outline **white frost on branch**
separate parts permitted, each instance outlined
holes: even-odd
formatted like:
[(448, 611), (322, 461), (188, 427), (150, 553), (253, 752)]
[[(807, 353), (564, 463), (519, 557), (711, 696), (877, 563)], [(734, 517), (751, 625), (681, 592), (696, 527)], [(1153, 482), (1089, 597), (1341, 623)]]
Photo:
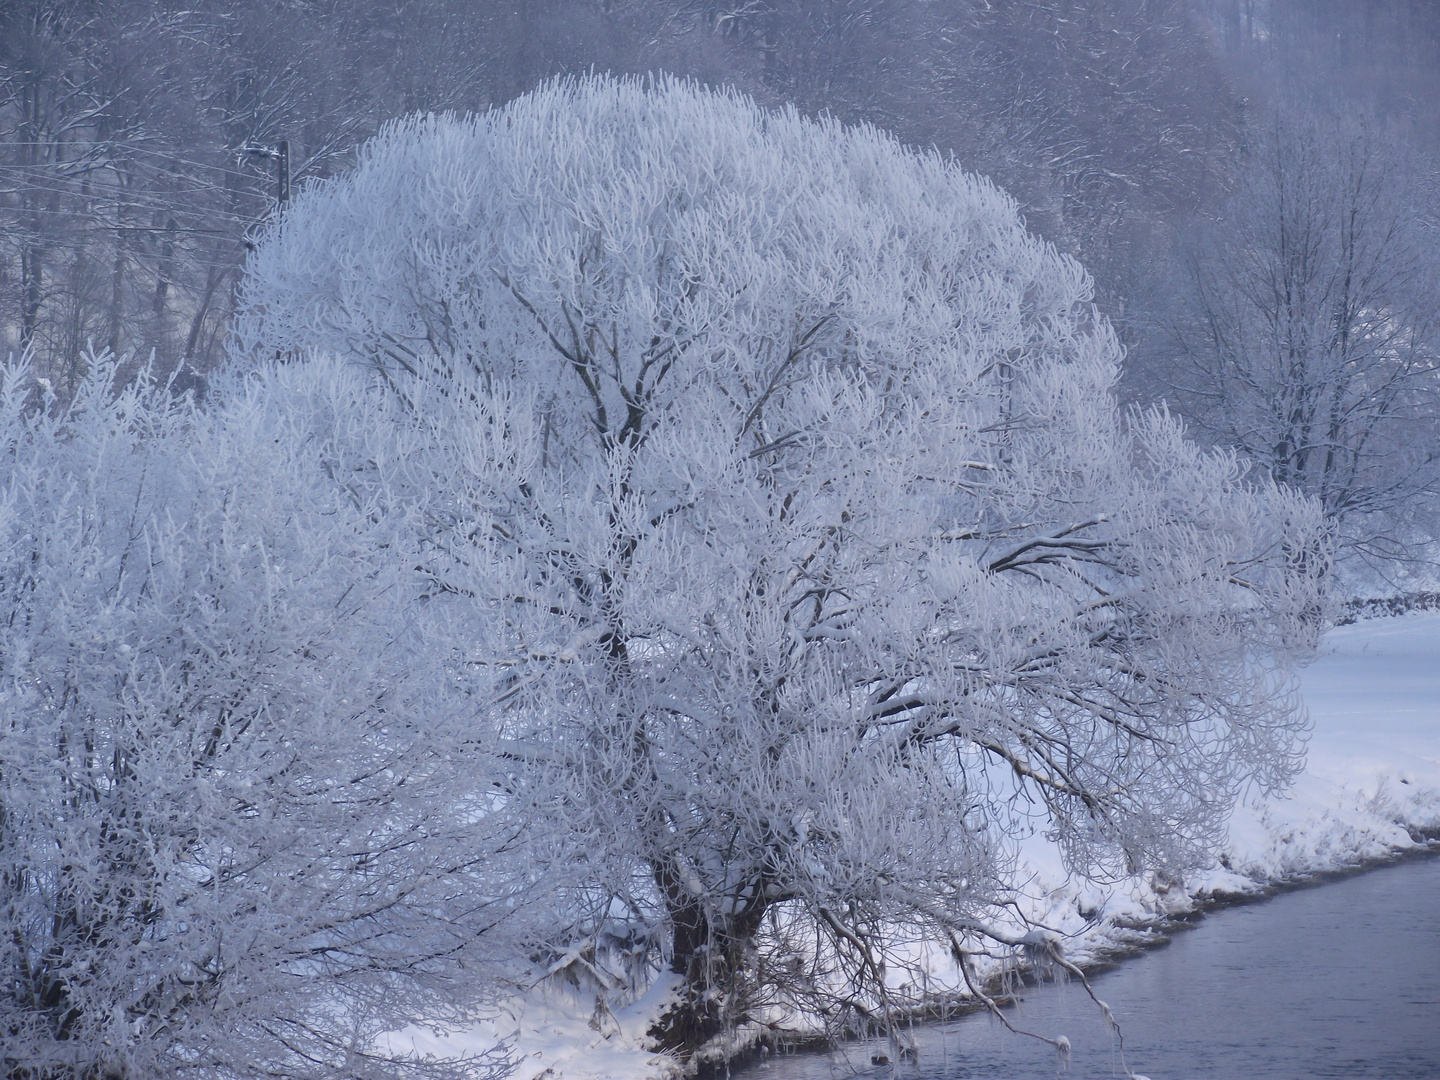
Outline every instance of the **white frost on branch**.
[[(885, 945), (892, 928), (979, 935), (987, 908), (1004, 897), (1010, 838), (1042, 821), (1077, 869), (1100, 874), (1189, 865), (1210, 847), (1241, 785), (1283, 786), (1298, 767), (1302, 724), (1289, 671), (1318, 628), (1319, 516), (1309, 501), (1245, 479), (1233, 457), (1197, 450), (1164, 413), (1118, 414), (1111, 392), (1121, 351), (1079, 265), (1026, 233), (1011, 201), (987, 182), (872, 130), (759, 109), (746, 99), (681, 82), (561, 80), (480, 118), (417, 118), (390, 125), (345, 178), (308, 189), (251, 260), (238, 341), (248, 354), (349, 362), (384, 384), (414, 421), (403, 472), (430, 500), (420, 563), (435, 595), (467, 598), (456, 650), (497, 659), (456, 669), (487, 730), (520, 747), (507, 798), (550, 820), (554, 837), (584, 836), (585, 858), (542, 867), (574, 909), (561, 937), (618, 916), (669, 928), (671, 967), (688, 975), (691, 994), (656, 1037), (683, 1050), (763, 1009), (780, 994), (852, 978), (856, 989), (814, 1006), (885, 1005)], [(787, 976), (767, 956), (809, 956), (826, 978)]]
[[(502, 1054), (463, 1062), (390, 1061), (374, 1040), (403, 1022), (472, 1018), (494, 987), (495, 963), (513, 953), (533, 881), (506, 875), (493, 853), (516, 848), (515, 823), (493, 796), (503, 772), (445, 675), (449, 627), (440, 606), (420, 604), (414, 540), (429, 508), (398, 475), (404, 443), (383, 420), (394, 405), (345, 372), (295, 368), (274, 379), (224, 383), (205, 412), (154, 385), (117, 386), (114, 362), (92, 356), (92, 372), (63, 410), (47, 395), (37, 409), (23, 365), (0, 368), (0, 974), (0, 1069), (13, 1076), (249, 1076), (468, 1077), (496, 1075)], [(363, 469), (364, 484), (336, 481)]]

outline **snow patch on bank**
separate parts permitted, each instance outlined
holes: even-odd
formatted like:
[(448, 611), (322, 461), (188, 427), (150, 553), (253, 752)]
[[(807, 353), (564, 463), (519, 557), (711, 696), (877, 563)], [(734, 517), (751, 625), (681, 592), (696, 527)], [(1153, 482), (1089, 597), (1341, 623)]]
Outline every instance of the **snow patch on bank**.
[(1260, 895), (1274, 887), (1355, 868), (1422, 849), (1428, 837), (1440, 836), (1440, 613), (1425, 612), (1340, 626), (1326, 635), (1316, 661), (1301, 673), (1302, 693), (1313, 724), (1305, 771), (1285, 795), (1242, 803), (1233, 814), (1217, 864), (1175, 884), (1144, 877), (1118, 883), (1097, 896), (1095, 885), (1069, 880), (1052, 848), (1039, 843), (1022, 850), (1022, 862), (1034, 883), (1025, 889), (1027, 916), (1065, 933), (1067, 952), (1080, 963), (1092, 962), (1144, 941), (1144, 931), (1191, 912), (1218, 898)]
[(661, 975), (640, 998), (628, 1005), (611, 1009), (598, 998), (547, 982), (509, 1000), (495, 1016), (466, 1031), (450, 1032), (412, 1028), (391, 1037), (392, 1051), (417, 1057), (456, 1058), (482, 1055), (500, 1045), (508, 1048), (516, 1070), (511, 1075), (518, 1080), (671, 1080), (681, 1074), (674, 1059), (646, 1048), (646, 1031), (675, 998), (680, 978), (667, 972)]
[[(1084, 966), (1153, 941), (1171, 920), (1191, 914), (1217, 898), (1260, 895), (1274, 887), (1399, 856), (1423, 847), (1426, 836), (1440, 836), (1440, 612), (1426, 612), (1358, 622), (1329, 632), (1314, 663), (1301, 674), (1302, 692), (1314, 726), (1305, 771), (1286, 795), (1243, 804), (1235, 810), (1218, 864), (1177, 883), (1143, 875), (1104, 887), (1066, 875), (1056, 848), (1037, 836), (1022, 846), (1016, 878), (1025, 917), (1061, 936), (1065, 955)], [(646, 1031), (675, 995), (675, 976), (665, 975), (642, 998), (622, 1009), (596, 1011), (595, 1000), (562, 989), (537, 989), (514, 1000), (500, 1016), (468, 1032), (404, 1032), (403, 1048), (444, 1057), (481, 1052), (501, 1042), (511, 1045), (517, 1065), (516, 1080), (659, 1080), (680, 1075), (674, 1060), (646, 1049)], [(930, 951), (936, 986), (952, 984), (958, 976), (945, 949)]]

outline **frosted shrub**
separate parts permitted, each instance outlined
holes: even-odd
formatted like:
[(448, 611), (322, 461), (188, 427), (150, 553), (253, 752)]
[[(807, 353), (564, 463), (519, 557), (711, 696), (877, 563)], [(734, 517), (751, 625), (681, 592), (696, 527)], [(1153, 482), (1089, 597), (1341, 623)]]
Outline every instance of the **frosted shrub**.
[[(1017, 831), (1042, 824), (1078, 870), (1100, 874), (1186, 866), (1207, 849), (1241, 784), (1283, 785), (1299, 762), (1288, 663), (1313, 635), (1314, 565), (1292, 557), (1318, 535), (1315, 508), (1268, 485), (1247, 483), (1233, 458), (1198, 452), (1163, 413), (1121, 418), (1110, 393), (1121, 351), (1079, 265), (1025, 232), (1012, 202), (988, 183), (876, 131), (760, 110), (746, 99), (682, 83), (589, 79), (555, 83), (477, 119), (421, 118), (395, 123), (365, 148), (352, 175), (308, 189), (250, 262), (238, 347), (248, 355), (339, 356), (391, 386), (426, 447), (411, 459), (416, 482), (444, 491), (446, 511), (430, 518), (424, 565), (441, 592), (470, 599), (464, 677), (481, 730), (501, 730), (514, 770), (510, 797), (550, 816), (552, 835), (586, 837), (587, 858), (544, 867), (574, 912), (564, 935), (618, 916), (668, 927), (670, 964), (689, 991), (655, 1034), (662, 1044), (691, 1049), (789, 991), (849, 983), (849, 1000), (883, 1004), (887, 935), (902, 926), (943, 939), (984, 937)], [(809, 945), (787, 957), (771, 948), (786, 928), (807, 927)]]
[[(512, 900), (488, 855), (506, 828), (487, 788), (488, 759), (433, 653), (434, 632), (407, 559), (421, 506), (390, 498), (381, 448), (385, 407), (352, 376), (320, 367), (224, 386), (209, 413), (171, 399), (164, 388), (112, 386), (113, 367), (100, 362), (68, 408), (35, 404), (23, 366), (0, 373), (0, 1062), (11, 1077), (318, 1076), (487, 1074), (497, 1062), (395, 1066), (376, 1050), (375, 1035), (400, 1023), (472, 1014), (485, 983), (461, 967), (501, 955)], [(360, 460), (371, 476), (363, 498), (342, 475)]]

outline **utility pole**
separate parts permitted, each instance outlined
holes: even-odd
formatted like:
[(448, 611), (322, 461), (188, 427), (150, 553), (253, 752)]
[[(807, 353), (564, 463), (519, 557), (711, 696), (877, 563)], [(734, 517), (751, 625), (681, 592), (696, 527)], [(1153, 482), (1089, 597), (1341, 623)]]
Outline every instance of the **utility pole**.
[[(290, 157), (288, 140), (280, 139), (275, 148), (261, 147), (244, 147), (243, 152), (249, 155), (268, 158), (276, 162), (276, 213), (283, 216), (289, 205), (291, 190)], [(253, 243), (247, 238), (245, 242), (248, 249), (255, 250)], [(277, 351), (274, 358), (278, 361), (282, 359), (282, 352)]]
[(276, 153), (277, 163), (277, 203), (281, 213), (287, 210), (290, 202), (290, 160), (288, 140), (280, 140)]
[(243, 148), (242, 152), (251, 156), (267, 158), (276, 161), (276, 200), (277, 212), (283, 214), (288, 207), (290, 200), (290, 157), (288, 140), (281, 139), (275, 148), (248, 146)]

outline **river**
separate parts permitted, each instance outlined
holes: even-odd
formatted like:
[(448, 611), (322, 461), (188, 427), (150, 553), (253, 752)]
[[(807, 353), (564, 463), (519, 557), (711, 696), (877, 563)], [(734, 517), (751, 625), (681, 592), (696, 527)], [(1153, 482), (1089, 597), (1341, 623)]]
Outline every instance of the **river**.
[[(1110, 1004), (1125, 1034), (1125, 1060), (1134, 1072), (1159, 1080), (1304, 1080), (1312, 1078), (1367, 1078), (1431, 1080), (1440, 1077), (1440, 857), (1430, 856), (1214, 912), (1167, 943), (1091, 979), (1096, 993)], [(1079, 1080), (1124, 1076), (1098, 1012), (1077, 983), (1030, 987), (1008, 1014), (1015, 1025), (1071, 1039), (1072, 1057), (1068, 1072), (1057, 1072), (1057, 1056), (1050, 1046), (1010, 1034), (988, 1014), (973, 1014), (954, 1022), (914, 1028), (919, 1060), (902, 1064), (895, 1075), (940, 1080)], [(871, 1053), (884, 1051), (884, 1043), (851, 1045), (841, 1053), (787, 1056), (745, 1071), (746, 1080), (817, 1080), (854, 1075), (890, 1076), (890, 1067), (870, 1065)]]

